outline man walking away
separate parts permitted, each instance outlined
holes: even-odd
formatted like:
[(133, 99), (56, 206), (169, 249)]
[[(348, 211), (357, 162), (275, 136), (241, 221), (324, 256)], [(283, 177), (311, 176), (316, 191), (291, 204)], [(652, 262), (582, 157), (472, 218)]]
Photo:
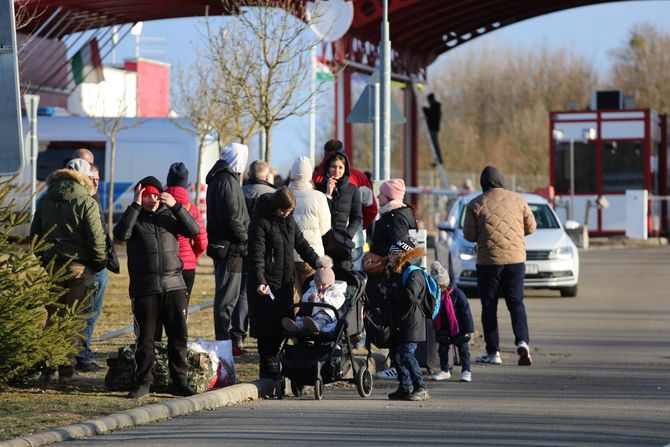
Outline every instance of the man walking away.
[(526, 252), (524, 237), (535, 231), (536, 223), (533, 214), (525, 200), (515, 193), (504, 189), (504, 177), (495, 167), (487, 166), (481, 173), (480, 183), (484, 193), (467, 204), (463, 230), (465, 239), (477, 243), (477, 278), (482, 307), (482, 322), (487, 351), (476, 359), (479, 363), (502, 364), (499, 349), (499, 337), (497, 317), (498, 291), (502, 292), (510, 313), (520, 365), (532, 365), (532, 360), (529, 348), (529, 335), (526, 312), (523, 301)]
[(208, 214), (207, 226), (208, 240), (207, 254), (214, 260), (215, 276), (214, 322), (216, 340), (229, 340), (231, 316), (239, 295), (242, 277), (243, 259), (247, 254), (247, 247), (249, 216), (240, 182), (240, 177), (246, 166), (248, 155), (248, 146), (231, 142), (221, 150), (221, 159), (216, 162), (206, 177), (207, 189), (206, 199)]
[[(245, 199), (248, 212), (250, 219), (254, 219), (257, 201), (259, 197), (266, 193), (273, 193), (277, 189), (268, 181), (271, 173), (270, 165), (266, 162), (262, 160), (256, 160), (250, 164), (248, 172), (249, 178), (245, 185), (242, 188)], [(243, 348), (243, 343), (247, 333), (248, 323), (247, 278), (247, 259), (245, 256), (245, 267), (243, 271), (239, 295), (238, 299), (233, 311), (231, 325), (231, 336), (233, 347), (233, 356), (238, 356), (245, 355), (246, 351)]]

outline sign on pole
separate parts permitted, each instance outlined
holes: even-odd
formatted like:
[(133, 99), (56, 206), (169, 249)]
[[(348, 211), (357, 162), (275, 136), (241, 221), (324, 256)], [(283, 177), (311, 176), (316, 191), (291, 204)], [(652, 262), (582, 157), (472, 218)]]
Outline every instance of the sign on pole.
[(0, 0), (0, 137), (0, 175), (14, 175), (23, 169), (24, 157), (22, 142), (22, 137), (18, 69), (13, 0)]

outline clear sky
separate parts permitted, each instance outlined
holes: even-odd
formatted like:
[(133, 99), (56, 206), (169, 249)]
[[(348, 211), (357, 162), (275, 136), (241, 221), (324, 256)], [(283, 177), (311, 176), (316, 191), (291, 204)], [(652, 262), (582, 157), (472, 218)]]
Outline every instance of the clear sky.
[[(550, 47), (573, 49), (581, 53), (601, 72), (605, 72), (609, 64), (608, 51), (625, 42), (631, 26), (641, 23), (652, 23), (662, 31), (670, 33), (670, 0), (648, 0), (644, 1), (624, 1), (577, 8), (530, 19), (487, 34), (457, 48), (442, 56), (446, 58), (460, 54), (465, 51), (476, 51), (478, 44), (493, 43), (507, 45), (531, 47), (541, 45)], [(148, 22), (144, 24), (143, 35), (149, 37), (162, 37), (168, 39), (165, 45), (143, 45), (142, 57), (155, 57), (176, 66), (188, 65), (193, 59), (192, 45), (201, 41), (195, 27), (200, 19), (178, 19)], [(300, 155), (308, 155), (308, 117), (289, 120), (274, 130), (274, 163), (280, 167), (280, 172), (286, 172), (293, 159)], [(117, 59), (134, 56), (133, 40), (129, 37), (122, 42), (117, 54)], [(161, 56), (145, 50), (165, 50), (165, 54)], [(391, 23), (391, 40), (393, 40), (393, 23)]]

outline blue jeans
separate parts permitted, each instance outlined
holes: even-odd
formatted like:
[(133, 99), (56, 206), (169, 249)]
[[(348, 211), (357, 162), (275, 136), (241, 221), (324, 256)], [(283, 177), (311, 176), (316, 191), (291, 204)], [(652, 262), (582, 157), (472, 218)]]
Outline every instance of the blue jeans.
[(482, 313), (481, 317), (487, 353), (493, 354), (499, 351), (499, 336), (497, 316), (498, 295), (503, 294), (511, 319), (513, 332), (515, 337), (515, 345), (522, 341), (529, 342), (529, 333), (525, 308), (523, 301), (524, 293), (525, 262), (516, 264), (496, 265), (477, 265), (477, 280), (481, 299)]
[(396, 361), (396, 370), (398, 374), (398, 378), (401, 388), (407, 392), (411, 392), (420, 388), (425, 388), (425, 383), (421, 369), (415, 355), (417, 347), (417, 343), (411, 342), (397, 344), (395, 357)]
[(83, 348), (76, 356), (77, 363), (90, 363), (94, 361), (92, 353), (91, 346), (95, 324), (100, 316), (104, 301), (105, 292), (109, 278), (109, 273), (107, 269), (104, 269), (94, 275), (93, 282), (93, 286), (97, 289), (91, 300), (91, 315), (88, 319), (84, 332), (84, 344)]

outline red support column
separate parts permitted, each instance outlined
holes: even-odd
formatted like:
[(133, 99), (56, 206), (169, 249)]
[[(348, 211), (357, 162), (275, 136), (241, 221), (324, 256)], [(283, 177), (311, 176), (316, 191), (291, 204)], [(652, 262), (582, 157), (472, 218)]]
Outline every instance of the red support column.
[[(669, 115), (660, 115), (660, 125), (661, 135), (658, 154), (659, 195), (664, 196), (668, 196), (668, 153), (669, 149), (668, 144), (668, 130)], [(669, 230), (668, 225), (668, 202), (664, 199), (661, 203), (661, 232), (667, 235)]]
[(344, 137), (343, 141), (346, 155), (353, 162), (353, 135), (352, 124), (346, 122), (346, 117), (350, 114), (352, 107), (351, 87), (352, 79), (352, 71), (349, 67), (345, 67), (343, 74), (344, 90), (343, 105), (344, 111), (343, 115)]

